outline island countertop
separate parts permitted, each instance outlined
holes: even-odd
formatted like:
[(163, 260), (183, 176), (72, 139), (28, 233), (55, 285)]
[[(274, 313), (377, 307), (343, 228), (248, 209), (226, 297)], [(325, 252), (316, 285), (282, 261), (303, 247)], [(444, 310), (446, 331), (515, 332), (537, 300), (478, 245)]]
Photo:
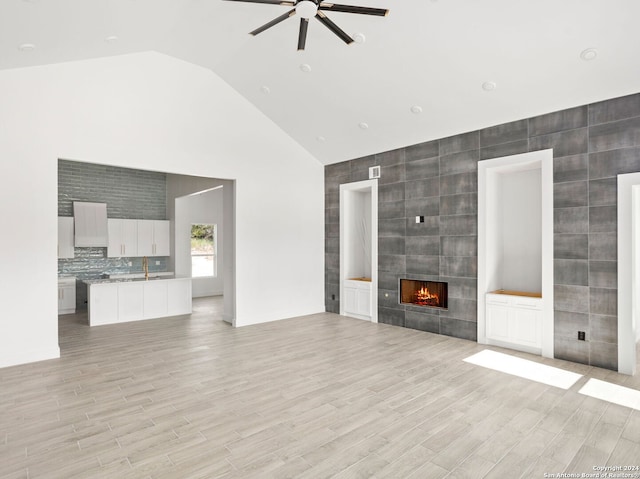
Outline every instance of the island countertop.
[(131, 276), (127, 277), (105, 278), (87, 279), (81, 281), (88, 285), (99, 284), (106, 284), (115, 283), (149, 281), (169, 280), (176, 279), (190, 279), (187, 277), (181, 277), (173, 275), (158, 275), (150, 274), (148, 280), (144, 277)]

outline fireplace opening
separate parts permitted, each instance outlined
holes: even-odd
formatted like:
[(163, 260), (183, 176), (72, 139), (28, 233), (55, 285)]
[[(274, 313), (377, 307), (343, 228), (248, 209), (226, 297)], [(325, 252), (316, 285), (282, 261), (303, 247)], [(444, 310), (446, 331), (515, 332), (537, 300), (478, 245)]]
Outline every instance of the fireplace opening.
[(443, 309), (447, 309), (447, 282), (442, 282), (428, 281), (404, 279), (400, 279), (400, 292), (399, 296), (401, 304), (406, 304)]

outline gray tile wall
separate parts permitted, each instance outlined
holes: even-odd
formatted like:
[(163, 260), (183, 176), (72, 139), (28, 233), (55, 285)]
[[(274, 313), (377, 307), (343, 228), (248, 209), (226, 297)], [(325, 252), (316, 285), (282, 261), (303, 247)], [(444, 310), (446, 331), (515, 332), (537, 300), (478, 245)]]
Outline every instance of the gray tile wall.
[[(106, 202), (108, 217), (115, 218), (144, 219), (166, 219), (166, 174), (79, 162), (58, 160), (58, 216), (73, 216), (73, 201)], [(79, 280), (100, 278), (103, 274), (138, 272), (142, 271), (142, 258), (108, 258), (106, 248), (75, 248), (75, 257), (71, 259), (58, 259), (58, 274), (73, 275)], [(76, 291), (76, 309), (86, 309), (87, 291), (86, 286), (78, 280)], [(149, 271), (167, 271), (168, 257), (150, 258)]]
[[(554, 227), (555, 357), (615, 370), (617, 366), (617, 174), (640, 171), (640, 93), (505, 124), (332, 165), (325, 167), (326, 243), (326, 310), (339, 313), (339, 184), (367, 179), (369, 166), (382, 165), (382, 175), (379, 181), (379, 322), (469, 339), (476, 340), (477, 216), (477, 161), (548, 148), (554, 149)], [(400, 276), (449, 282), (449, 311), (430, 310), (398, 304), (397, 283)], [(577, 341), (577, 330), (586, 331), (587, 341)], [(425, 215), (425, 223), (415, 224), (415, 215)]]

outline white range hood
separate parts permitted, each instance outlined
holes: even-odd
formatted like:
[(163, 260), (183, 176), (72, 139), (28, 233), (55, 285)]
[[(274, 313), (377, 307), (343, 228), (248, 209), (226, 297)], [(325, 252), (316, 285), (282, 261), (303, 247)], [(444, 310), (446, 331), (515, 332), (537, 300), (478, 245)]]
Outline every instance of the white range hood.
[(73, 204), (74, 211), (75, 231), (75, 247), (108, 247), (107, 211), (107, 203), (75, 202)]

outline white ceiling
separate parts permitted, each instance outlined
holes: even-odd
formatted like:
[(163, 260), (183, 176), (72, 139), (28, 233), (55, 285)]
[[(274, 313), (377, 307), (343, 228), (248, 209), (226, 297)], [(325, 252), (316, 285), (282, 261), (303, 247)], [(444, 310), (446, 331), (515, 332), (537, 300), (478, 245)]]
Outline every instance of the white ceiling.
[[(364, 33), (367, 42), (346, 45), (318, 21), (311, 19), (305, 52), (296, 51), (299, 21), (295, 16), (253, 38), (248, 32), (288, 11), (291, 7), (216, 0), (0, 0), (0, 70), (153, 50), (191, 62), (214, 71), (324, 164), (328, 164), (604, 99), (640, 92), (640, 63), (637, 50), (640, 45), (640, 0), (338, 0), (342, 3), (390, 9), (388, 18), (330, 12), (326, 15), (349, 34)], [(598, 55), (594, 61), (580, 60), (582, 50), (596, 48)], [(496, 83), (495, 91), (485, 91), (481, 86), (487, 81)], [(36, 45), (32, 51), (23, 51), (18, 47), (26, 43)], [(423, 107), (420, 115), (410, 112), (414, 104)], [(299, 68), (302, 63), (312, 66), (307, 74)], [(369, 129), (358, 128), (365, 121)], [(104, 41), (114, 35), (117, 41)]]

